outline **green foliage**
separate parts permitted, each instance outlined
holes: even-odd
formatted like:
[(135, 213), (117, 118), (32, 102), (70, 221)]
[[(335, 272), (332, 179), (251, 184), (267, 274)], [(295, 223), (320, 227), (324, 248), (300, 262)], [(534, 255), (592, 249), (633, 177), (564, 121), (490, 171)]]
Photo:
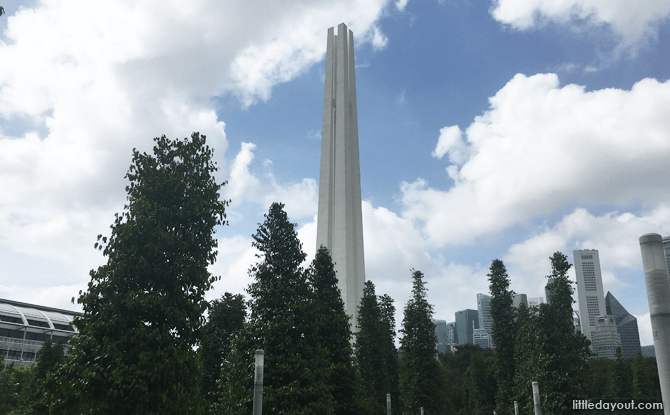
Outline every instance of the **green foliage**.
[[(471, 367), (473, 360), (478, 359), (488, 364), (486, 372), (490, 383), (495, 384), (494, 372), (491, 366), (495, 364), (495, 359), (492, 358), (496, 352), (492, 349), (482, 349), (477, 345), (466, 344), (457, 346), (454, 353), (440, 354), (439, 358), (443, 370), (445, 382), (444, 394), (447, 402), (447, 409), (444, 413), (451, 414), (456, 414), (468, 404), (462, 400), (468, 395), (464, 392), (466, 382), (465, 377), (466, 371)], [(492, 395), (490, 398), (491, 405), (495, 405)]]
[(509, 289), (510, 279), (502, 261), (496, 259), (492, 261), (488, 275), (491, 295), (490, 306), (490, 313), (492, 321), (492, 335), (497, 355), (495, 374), (498, 386), (496, 400), (496, 414), (505, 415), (514, 414), (513, 395), (515, 369), (514, 362), (514, 352), (516, 332), (517, 328), (513, 306), (513, 298), (514, 292)]
[(335, 415), (356, 415), (360, 413), (357, 400), (359, 381), (353, 361), (353, 350), (351, 344), (351, 331), (350, 318), (346, 313), (333, 263), (329, 251), (322, 245), (317, 251), (311, 266), (308, 271), (308, 277), (313, 290), (313, 296), (314, 314), (317, 320), (317, 336), (320, 346), (326, 349), (328, 362), (331, 370), (328, 381), (335, 403)]
[(591, 398), (604, 398), (608, 397), (608, 389), (610, 372), (610, 368), (614, 362), (608, 358), (592, 358), (588, 360), (588, 384), (589, 382), (588, 395)]
[(202, 384), (201, 391), (209, 407), (213, 406), (217, 398), (216, 393), (217, 389), (216, 382), (221, 376), (221, 366), (230, 351), (233, 340), (243, 328), (247, 315), (246, 306), (243, 296), (239, 294), (233, 295), (227, 291), (220, 299), (212, 301), (210, 305), (208, 319), (204, 329), (204, 335), (199, 353), (202, 364)]
[(300, 266), (305, 256), (295, 230), (295, 224), (290, 223), (281, 203), (273, 203), (254, 237), (253, 245), (260, 251), (260, 261), (249, 270), (254, 282), (247, 288), (251, 298), (250, 321), (235, 340), (227, 362), (223, 364), (219, 413), (236, 414), (250, 413), (252, 406), (254, 351), (262, 348), (265, 352), (263, 406), (263, 413), (267, 415), (284, 414), (320, 414), (329, 415), (334, 413), (334, 402), (329, 383), (331, 368), (328, 363), (328, 354), (318, 341), (318, 317), (315, 312), (312, 292), (306, 274)]
[(629, 368), (623, 357), (621, 347), (617, 347), (615, 360), (609, 369), (608, 384), (608, 390), (607, 397), (620, 399), (631, 397), (632, 386), (631, 383), (632, 373), (629, 375)]
[(422, 406), (427, 414), (441, 414), (445, 412), (447, 404), (443, 393), (445, 384), (442, 371), (436, 359), (436, 351), (437, 337), (435, 333), (435, 325), (432, 321), (433, 307), (426, 300), (427, 289), (423, 280), (423, 274), (419, 271), (413, 271), (413, 285), (412, 296), (405, 308), (404, 313), (401, 344), (402, 356), (400, 360), (400, 397), (405, 414), (416, 414)]
[(529, 313), (525, 307), (520, 307), (517, 319), (518, 332), (515, 348), (515, 395), (525, 411), (531, 412), (532, 408), (531, 381), (539, 381), (542, 408), (543, 412), (555, 414), (570, 414), (572, 400), (584, 398), (587, 387), (587, 360), (591, 354), (588, 341), (581, 333), (575, 334), (572, 315), (573, 289), (567, 275), (570, 265), (563, 253), (557, 252), (550, 258), (552, 265), (552, 272), (549, 278), (555, 279), (548, 288), (552, 293), (551, 304), (542, 304), (537, 315)]
[[(388, 328), (384, 321), (379, 299), (375, 293), (375, 287), (372, 281), (368, 280), (365, 284), (358, 315), (358, 332), (355, 339), (355, 352), (361, 379), (364, 409), (364, 413), (384, 413), (386, 406), (386, 394), (392, 392), (394, 386), (385, 372), (385, 362), (386, 358), (383, 348), (386, 339), (389, 335)], [(391, 400), (393, 405), (398, 401)]]
[(632, 377), (633, 375), (632, 384), (633, 398), (649, 397), (660, 396), (660, 394), (655, 391), (652, 384), (647, 366), (646, 359), (641, 353), (638, 353), (632, 364)]
[(96, 245), (108, 259), (106, 264), (92, 271), (87, 291), (80, 294), (78, 301), (83, 307), (84, 315), (74, 321), (81, 334), (72, 340), (72, 353), (63, 368), (57, 373), (60, 392), (49, 396), (51, 407), (65, 409), (78, 403), (84, 405), (90, 413), (156, 414), (197, 414), (202, 412), (203, 406), (199, 390), (200, 364), (195, 347), (202, 337), (203, 313), (208, 305), (203, 296), (216, 279), (206, 268), (215, 261), (217, 242), (213, 235), (215, 226), (225, 224), (225, 208), (228, 202), (219, 200), (221, 184), (217, 184), (213, 175), (217, 169), (212, 159), (213, 150), (206, 144), (205, 136), (193, 133), (190, 139), (172, 141), (163, 136), (156, 139), (152, 155), (134, 150), (132, 163), (126, 176), (130, 183), (126, 188), (128, 202), (111, 227), (111, 239), (99, 237)]
[(537, 319), (534, 315), (535, 308), (530, 309), (521, 303), (517, 311), (517, 328), (515, 340), (514, 358), (515, 362), (514, 391), (514, 399), (518, 402), (520, 413), (533, 413), (533, 407), (531, 383), (539, 378), (539, 370), (538, 366), (539, 356), (539, 352), (536, 341)]
[(495, 373), (496, 369), (496, 358), (492, 356), (487, 357), (485, 361), (480, 353), (476, 353), (472, 355), (471, 362), (463, 377), (463, 407), (459, 413), (463, 415), (488, 415), (493, 413), (496, 403), (496, 390), (497, 390)]

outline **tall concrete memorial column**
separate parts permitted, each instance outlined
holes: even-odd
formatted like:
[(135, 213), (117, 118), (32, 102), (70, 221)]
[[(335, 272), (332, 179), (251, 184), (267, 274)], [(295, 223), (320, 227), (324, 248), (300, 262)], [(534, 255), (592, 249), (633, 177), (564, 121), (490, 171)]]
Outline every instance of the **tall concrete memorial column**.
[(668, 280), (668, 270), (661, 235), (652, 233), (643, 235), (639, 238), (650, 312), (650, 317), (656, 358), (664, 410), (664, 415), (670, 415), (670, 284)]
[(356, 332), (357, 310), (362, 297), (365, 278), (361, 199), (355, 75), (353, 33), (343, 24), (339, 24), (337, 36), (332, 27), (328, 31), (323, 119), (317, 233), (317, 249), (322, 245), (328, 248), (334, 261), (340, 288), (348, 315), (352, 317), (352, 326)]

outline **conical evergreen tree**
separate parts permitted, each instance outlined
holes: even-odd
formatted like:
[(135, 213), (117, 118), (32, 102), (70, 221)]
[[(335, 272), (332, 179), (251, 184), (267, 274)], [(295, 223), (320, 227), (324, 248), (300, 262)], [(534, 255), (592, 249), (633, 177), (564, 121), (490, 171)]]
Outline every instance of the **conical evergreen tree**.
[(353, 362), (353, 350), (351, 344), (351, 333), (350, 317), (346, 314), (333, 263), (327, 248), (321, 246), (317, 251), (308, 274), (313, 290), (314, 313), (316, 320), (318, 342), (328, 353), (328, 361), (331, 371), (328, 381), (335, 403), (335, 415), (356, 415), (360, 413), (357, 400), (358, 384), (357, 374)]
[(331, 368), (328, 362), (327, 353), (318, 340), (318, 321), (312, 294), (305, 271), (300, 267), (305, 256), (295, 230), (295, 224), (290, 223), (281, 203), (273, 203), (254, 237), (253, 246), (259, 250), (260, 261), (249, 270), (254, 281), (247, 290), (251, 297), (249, 322), (235, 341), (227, 362), (223, 365), (220, 412), (227, 414), (250, 413), (252, 408), (253, 372), (254, 350), (263, 349), (265, 353), (263, 411), (264, 415), (294, 414), (334, 415), (334, 405), (332, 393), (329, 383)]
[(551, 304), (542, 304), (537, 319), (537, 329), (538, 359), (537, 363), (541, 392), (543, 412), (555, 414), (569, 414), (572, 410), (571, 403), (573, 399), (584, 398), (587, 388), (587, 377), (588, 369), (587, 360), (591, 353), (588, 340), (580, 333), (575, 333), (575, 328), (573, 322), (573, 292), (572, 283), (568, 278), (567, 273), (571, 265), (567, 262), (567, 257), (560, 252), (556, 252), (551, 258), (552, 268), (552, 273), (549, 277), (554, 279), (549, 288), (552, 294)]
[(496, 413), (502, 415), (510, 415), (514, 413), (513, 401), (514, 375), (515, 371), (514, 364), (514, 349), (516, 333), (516, 325), (513, 307), (513, 292), (509, 290), (510, 280), (502, 261), (494, 259), (490, 267), (489, 278), (491, 295), (490, 306), (490, 313), (492, 321), (492, 335), (497, 354), (496, 367), (496, 378), (498, 386), (496, 400)]
[(355, 352), (361, 379), (363, 408), (361, 413), (370, 414), (384, 413), (386, 404), (386, 394), (391, 392), (387, 389), (384, 373), (384, 356), (382, 350), (383, 339), (386, 334), (382, 323), (382, 312), (378, 302), (378, 298), (375, 293), (375, 286), (369, 279), (365, 284), (358, 315), (358, 332), (355, 338)]
[(621, 399), (630, 397), (630, 392), (632, 388), (629, 384), (631, 380), (631, 376), (629, 376), (627, 365), (623, 358), (621, 347), (617, 347), (615, 353), (615, 360), (611, 366), (610, 365), (608, 380), (608, 397), (617, 399)]
[(243, 328), (247, 314), (244, 298), (241, 294), (233, 295), (227, 291), (221, 298), (211, 302), (203, 340), (201, 346), (198, 351), (202, 362), (202, 385), (201, 390), (209, 409), (208, 414), (211, 410), (211, 406), (215, 403), (217, 390), (216, 383), (221, 374), (221, 365), (229, 354), (233, 340)]
[(446, 402), (443, 390), (445, 384), (442, 371), (436, 358), (437, 353), (436, 349), (437, 339), (435, 332), (435, 325), (432, 321), (433, 307), (426, 300), (427, 289), (423, 280), (423, 274), (419, 271), (413, 271), (413, 284), (412, 297), (408, 302), (404, 311), (401, 345), (402, 356), (400, 360), (400, 398), (404, 411), (407, 415), (418, 413), (420, 406), (429, 414), (442, 414), (446, 409)]

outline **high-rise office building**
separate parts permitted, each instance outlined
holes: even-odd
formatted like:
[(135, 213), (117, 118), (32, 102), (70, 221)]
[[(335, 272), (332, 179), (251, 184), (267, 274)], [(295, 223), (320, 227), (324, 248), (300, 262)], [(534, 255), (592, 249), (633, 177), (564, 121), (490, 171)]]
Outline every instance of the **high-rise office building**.
[(479, 293), (476, 295), (477, 301), (478, 314), (479, 324), (479, 328), (486, 330), (486, 333), (490, 334), (492, 329), (492, 321), (490, 313), (490, 304), (491, 296)]
[(542, 297), (529, 297), (528, 300), (528, 307), (539, 307), (541, 303), (542, 305), (544, 302), (544, 298)]
[(480, 346), (480, 348), (491, 348), (491, 337), (489, 333), (483, 328), (473, 329), (473, 344)]
[(548, 278), (545, 287), (545, 293), (546, 303), (549, 304), (551, 303), (551, 297), (552, 293), (550, 289), (550, 285), (554, 282), (555, 278)]
[(622, 351), (624, 359), (633, 359), (641, 352), (641, 348), (637, 321), (635, 317), (628, 312), (609, 291), (605, 298), (607, 314), (614, 317), (621, 342)]
[(479, 328), (478, 310), (467, 309), (465, 310), (457, 311), (455, 314), (455, 320), (458, 345), (467, 344), (473, 344), (474, 339), (473, 336), (473, 328), (475, 329)]
[(513, 299), (513, 307), (519, 307), (520, 304), (524, 304), (527, 308), (528, 306), (528, 299), (526, 294), (514, 294)]
[(580, 312), (582, 333), (590, 340), (594, 343), (594, 335), (598, 318), (606, 315), (606, 307), (603, 291), (602, 280), (598, 250), (577, 250), (573, 251), (574, 263), (576, 274), (578, 298), (578, 304)]
[(611, 359), (615, 358), (615, 353), (617, 348), (622, 346), (620, 336), (617, 330), (616, 322), (613, 316), (609, 315), (597, 316), (595, 330), (592, 331), (593, 342), (592, 343), (592, 351), (597, 354), (597, 357), (606, 357)]
[(441, 353), (446, 353), (448, 349), (448, 344), (447, 346), (448, 341), (447, 324), (445, 320), (434, 319), (432, 320), (435, 325), (435, 331), (437, 339), (436, 349)]
[(670, 282), (670, 236), (666, 236), (662, 238), (662, 240), (663, 246), (666, 259), (666, 261), (669, 277), (668, 277)]
[(456, 328), (456, 323), (454, 322), (449, 322), (451, 323), (447, 323), (447, 344), (450, 345), (457, 345), (458, 343), (457, 333)]

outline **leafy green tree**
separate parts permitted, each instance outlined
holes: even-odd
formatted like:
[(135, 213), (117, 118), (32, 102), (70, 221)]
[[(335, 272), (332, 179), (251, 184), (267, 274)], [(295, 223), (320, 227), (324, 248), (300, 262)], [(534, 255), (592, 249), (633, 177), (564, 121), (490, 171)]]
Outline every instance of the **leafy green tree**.
[(329, 383), (331, 368), (328, 363), (328, 354), (318, 341), (318, 320), (311, 290), (307, 278), (307, 274), (301, 267), (305, 255), (295, 229), (296, 225), (289, 222), (283, 204), (273, 203), (265, 220), (253, 237), (253, 246), (259, 250), (260, 262), (251, 268), (250, 273), (255, 281), (247, 288), (251, 297), (250, 310), (250, 320), (233, 344), (233, 348), (222, 370), (221, 399), (219, 409), (220, 413), (233, 414), (250, 413), (252, 408), (253, 362), (255, 349), (263, 349), (265, 353), (263, 405), (263, 413), (267, 415), (284, 414), (333, 414), (335, 405)]
[(472, 357), (470, 365), (465, 372), (463, 379), (463, 407), (459, 413), (463, 415), (489, 415), (493, 413), (496, 404), (495, 400), (496, 394), (496, 357), (490, 356), (485, 360), (480, 353), (475, 353)]
[(445, 398), (447, 401), (447, 414), (457, 414), (465, 405), (463, 401), (464, 393), (465, 373), (471, 365), (474, 358), (478, 356), (485, 361), (490, 361), (489, 357), (493, 356), (495, 350), (491, 349), (482, 349), (478, 345), (466, 344), (456, 346), (454, 353), (439, 354), (439, 359), (443, 369), (446, 385), (444, 391)]
[(644, 357), (639, 352), (633, 361), (632, 365), (633, 383), (632, 381), (633, 398), (650, 397), (654, 396), (651, 391), (651, 385)]
[(394, 405), (399, 406), (400, 402), (399, 391), (398, 352), (395, 343), (396, 334), (395, 327), (395, 310), (394, 301), (387, 293), (377, 297), (381, 313), (382, 335), (380, 342), (381, 350), (380, 354), (383, 356), (382, 371), (384, 390), (391, 395), (392, 406)]
[(514, 413), (513, 396), (515, 367), (514, 362), (514, 352), (516, 332), (516, 318), (513, 307), (513, 298), (514, 292), (509, 289), (510, 279), (502, 261), (495, 259), (492, 263), (488, 274), (491, 294), (490, 307), (490, 313), (492, 321), (492, 335), (497, 355), (495, 374), (497, 380), (496, 413), (502, 415), (507, 415)]
[(623, 358), (621, 347), (617, 347), (616, 352), (615, 359), (613, 363), (610, 367), (608, 379), (608, 397), (619, 399), (630, 397), (631, 385), (631, 377), (628, 372), (628, 368), (626, 363)]
[(241, 294), (233, 295), (227, 291), (221, 298), (211, 302), (209, 310), (208, 320), (205, 326), (204, 335), (199, 353), (202, 364), (202, 393), (210, 408), (215, 402), (217, 389), (216, 382), (221, 376), (221, 366), (230, 351), (233, 340), (243, 328), (247, 315), (245, 300)]
[(533, 405), (531, 383), (538, 380), (539, 374), (539, 348), (536, 340), (537, 324), (537, 319), (534, 313), (537, 309), (534, 307), (530, 309), (521, 303), (517, 311), (515, 346), (514, 351), (515, 368), (514, 385), (514, 399), (518, 402), (520, 413), (533, 413)]
[(412, 296), (405, 308), (404, 313), (401, 344), (402, 356), (400, 360), (400, 397), (405, 414), (416, 414), (421, 406), (429, 414), (443, 414), (446, 409), (446, 401), (443, 393), (445, 384), (442, 371), (436, 358), (436, 351), (437, 337), (435, 333), (435, 325), (432, 321), (433, 307), (426, 299), (427, 290), (421, 271), (413, 271), (413, 285)]
[(591, 398), (604, 398), (609, 396), (608, 392), (610, 369), (614, 362), (608, 358), (592, 358), (588, 360), (588, 380), (589, 386), (588, 390), (589, 392), (588, 396)]
[(78, 402), (84, 404), (91, 413), (155, 414), (200, 414), (204, 408), (199, 389), (201, 365), (194, 347), (200, 342), (204, 320), (203, 313), (208, 305), (203, 296), (216, 279), (206, 268), (215, 261), (217, 242), (213, 235), (215, 226), (225, 224), (225, 208), (228, 202), (220, 200), (219, 192), (223, 184), (215, 182), (214, 173), (217, 169), (212, 159), (213, 151), (199, 133), (193, 133), (190, 139), (171, 141), (164, 136), (154, 139), (153, 155), (133, 150), (132, 163), (128, 172), (127, 203), (122, 214), (116, 214), (109, 241), (100, 235), (96, 245), (108, 259), (106, 264), (92, 271), (87, 291), (80, 294), (78, 301), (83, 307), (84, 314), (74, 322), (81, 334), (72, 340), (72, 352), (58, 376), (62, 394), (51, 397), (53, 408), (63, 408)]
[(363, 295), (358, 314), (358, 332), (355, 338), (355, 352), (361, 379), (364, 407), (364, 413), (376, 414), (385, 412), (386, 402), (386, 394), (391, 392), (388, 388), (384, 374), (384, 366), (385, 358), (382, 346), (386, 333), (382, 318), (382, 313), (373, 282), (369, 280), (365, 282)]
[(572, 400), (584, 398), (587, 387), (587, 360), (591, 355), (588, 340), (580, 333), (575, 334), (572, 304), (574, 304), (572, 283), (568, 278), (567, 273), (571, 265), (567, 262), (567, 257), (559, 252), (555, 252), (551, 258), (552, 272), (548, 278), (553, 278), (553, 282), (549, 285), (549, 289), (552, 293), (551, 304), (541, 304), (536, 324), (537, 332), (537, 347), (538, 351), (536, 365), (542, 401), (543, 412), (554, 414), (570, 414)]
[(329, 383), (335, 403), (335, 415), (356, 415), (360, 413), (357, 400), (358, 386), (358, 379), (353, 360), (353, 350), (351, 344), (351, 329), (350, 318), (346, 313), (333, 263), (328, 249), (322, 245), (317, 251), (314, 259), (308, 271), (308, 275), (313, 291), (314, 314), (317, 320), (317, 338), (321, 346), (328, 352), (328, 363), (331, 369)]

